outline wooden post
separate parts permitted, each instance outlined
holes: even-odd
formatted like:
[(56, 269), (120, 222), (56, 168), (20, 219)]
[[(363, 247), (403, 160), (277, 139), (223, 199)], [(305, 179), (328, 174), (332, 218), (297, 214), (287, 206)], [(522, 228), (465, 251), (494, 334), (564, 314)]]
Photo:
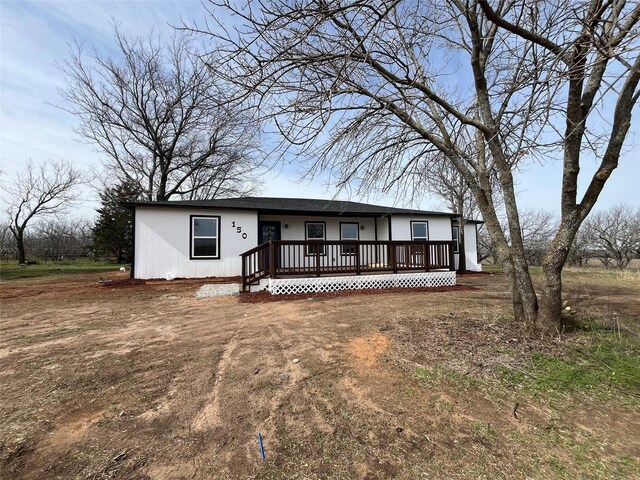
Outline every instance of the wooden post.
[(356, 275), (360, 275), (361, 271), (360, 270), (360, 247), (359, 243), (354, 243), (354, 248), (356, 267)]
[(424, 268), (425, 272), (428, 272), (429, 270), (429, 243), (428, 241), (425, 241), (424, 248), (423, 258), (424, 264)]
[(455, 267), (454, 246), (454, 242), (452, 241), (450, 242), (449, 243), (449, 270), (451, 271), (455, 271)]
[(273, 241), (269, 241), (269, 271), (271, 278), (275, 278), (276, 274), (276, 265), (275, 250), (275, 246)]
[(320, 245), (318, 241), (316, 244), (316, 276), (319, 277), (320, 275)]
[(427, 243), (425, 255), (425, 270), (426, 272), (430, 271), (431, 260), (430, 255), (430, 244), (428, 241)]
[(397, 268), (396, 248), (395, 244), (391, 243), (391, 254), (392, 267), (393, 273), (397, 273), (398, 269)]
[(241, 254), (242, 264), (242, 293), (246, 292), (246, 281), (247, 283), (246, 276), (246, 259), (244, 255), (245, 254)]

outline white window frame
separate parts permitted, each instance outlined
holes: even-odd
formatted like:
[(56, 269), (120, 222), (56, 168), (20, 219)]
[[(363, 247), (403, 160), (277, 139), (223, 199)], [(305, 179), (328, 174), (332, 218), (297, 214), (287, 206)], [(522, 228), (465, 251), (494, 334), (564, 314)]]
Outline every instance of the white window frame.
[[(195, 260), (211, 260), (220, 259), (220, 216), (202, 215), (190, 215), (190, 259)], [(216, 256), (207, 256), (195, 255), (195, 239), (215, 239), (216, 243)], [(215, 235), (195, 235), (195, 220), (215, 220), (216, 224)]]

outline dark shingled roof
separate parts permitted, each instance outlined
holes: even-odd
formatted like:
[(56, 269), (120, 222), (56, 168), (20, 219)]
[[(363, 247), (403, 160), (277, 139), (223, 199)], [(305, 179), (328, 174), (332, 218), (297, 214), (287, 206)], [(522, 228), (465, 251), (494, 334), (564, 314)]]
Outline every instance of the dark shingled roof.
[(122, 205), (132, 208), (137, 207), (168, 207), (201, 208), (253, 210), (263, 214), (294, 213), (292, 214), (309, 214), (333, 216), (382, 216), (391, 214), (412, 215), (431, 215), (455, 217), (453, 213), (426, 211), (373, 205), (369, 204), (347, 201), (319, 199), (260, 197), (240, 197), (232, 198), (205, 200), (162, 201), (146, 202), (127, 202)]

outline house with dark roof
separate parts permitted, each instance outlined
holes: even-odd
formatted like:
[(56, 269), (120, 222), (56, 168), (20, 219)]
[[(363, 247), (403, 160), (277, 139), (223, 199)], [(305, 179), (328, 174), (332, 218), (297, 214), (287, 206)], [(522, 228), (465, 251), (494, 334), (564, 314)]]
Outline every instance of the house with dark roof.
[(267, 288), (273, 293), (295, 293), (360, 288), (440, 286), (455, 284), (455, 272), (463, 261), (467, 271), (481, 271), (477, 256), (476, 228), (479, 221), (467, 221), (464, 227), (464, 245), (460, 245), (456, 214), (389, 207), (346, 201), (288, 198), (242, 197), (235, 198), (189, 201), (130, 202), (125, 205), (134, 210), (134, 259), (132, 265), (132, 277), (142, 279), (171, 278), (242, 277), (242, 291)]

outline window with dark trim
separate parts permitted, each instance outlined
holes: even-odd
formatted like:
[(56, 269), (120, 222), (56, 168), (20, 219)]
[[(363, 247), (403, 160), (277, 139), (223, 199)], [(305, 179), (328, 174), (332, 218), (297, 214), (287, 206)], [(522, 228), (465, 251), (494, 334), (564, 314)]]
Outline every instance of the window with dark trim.
[(220, 216), (192, 216), (190, 218), (190, 259), (220, 259), (219, 233), (220, 221)]
[(459, 226), (452, 226), (452, 238), (454, 242), (454, 253), (459, 253)]
[(428, 241), (428, 221), (411, 221), (411, 239), (417, 241)]
[[(325, 222), (305, 222), (305, 236), (307, 241), (319, 240), (321, 241), (326, 240), (326, 226)], [(320, 244), (316, 245), (307, 245), (306, 250), (306, 255), (315, 255), (319, 253), (321, 255), (325, 255), (325, 246)]]
[[(359, 241), (359, 223), (355, 222), (340, 222), (340, 241)], [(355, 255), (355, 245), (341, 245), (341, 255)]]

